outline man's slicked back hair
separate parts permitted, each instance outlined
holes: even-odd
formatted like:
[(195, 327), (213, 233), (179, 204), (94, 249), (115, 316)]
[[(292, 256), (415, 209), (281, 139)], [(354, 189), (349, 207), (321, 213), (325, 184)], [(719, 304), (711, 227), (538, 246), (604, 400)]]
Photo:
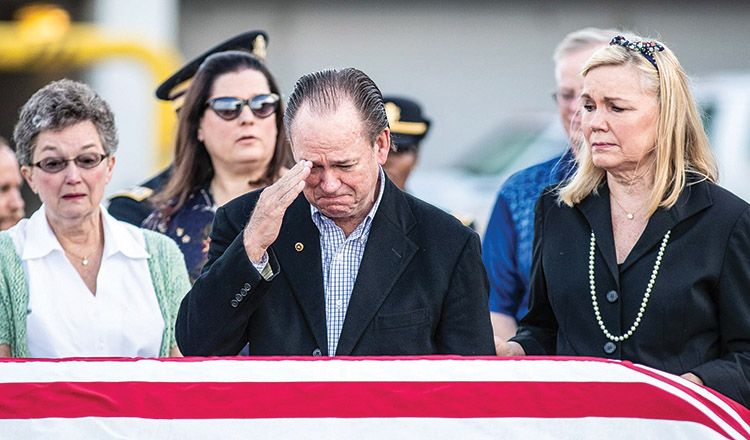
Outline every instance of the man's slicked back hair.
[(291, 140), (291, 127), (298, 112), (303, 106), (307, 106), (308, 110), (316, 114), (333, 114), (344, 102), (349, 102), (358, 110), (364, 129), (369, 141), (374, 143), (379, 134), (388, 126), (388, 122), (383, 101), (382, 93), (372, 79), (363, 72), (354, 68), (327, 69), (305, 75), (298, 80), (289, 99), (284, 116), (284, 124), (287, 137)]

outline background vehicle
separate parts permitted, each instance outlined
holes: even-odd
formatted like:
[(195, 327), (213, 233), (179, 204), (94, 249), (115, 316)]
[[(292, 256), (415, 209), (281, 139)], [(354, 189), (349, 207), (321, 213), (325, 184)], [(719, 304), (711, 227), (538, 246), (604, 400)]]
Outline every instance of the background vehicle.
[(704, 112), (704, 123), (720, 166), (719, 183), (747, 201), (750, 201), (750, 73), (716, 75), (697, 81), (695, 85), (696, 97)]
[(478, 233), (483, 234), (499, 189), (504, 181), (515, 172), (537, 163), (548, 160), (562, 153), (567, 144), (566, 136), (554, 113), (532, 113), (504, 120), (478, 142), (464, 151), (454, 165), (436, 168), (417, 168), (410, 177), (407, 186), (411, 193), (462, 218), (472, 218)]

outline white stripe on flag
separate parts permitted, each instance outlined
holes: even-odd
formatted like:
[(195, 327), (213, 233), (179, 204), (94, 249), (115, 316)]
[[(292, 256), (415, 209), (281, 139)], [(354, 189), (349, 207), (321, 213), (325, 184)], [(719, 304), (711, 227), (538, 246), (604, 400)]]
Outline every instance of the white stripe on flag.
[(130, 418), (88, 418), (75, 419), (0, 420), (0, 438), (7, 439), (49, 438), (72, 439), (85, 438), (98, 439), (115, 438), (142, 439), (206, 439), (210, 438), (233, 439), (261, 438), (278, 439), (328, 439), (389, 440), (422, 438), (434, 440), (477, 439), (548, 439), (565, 440), (600, 439), (615, 440), (648, 439), (661, 440), (668, 439), (695, 440), (726, 439), (704, 425), (690, 422), (621, 418), (541, 419), (508, 418), (500, 419), (451, 419), (399, 418), (377, 419), (274, 419), (154, 420)]
[(333, 359), (320, 361), (237, 359), (227, 360), (194, 358), (190, 361), (147, 359), (117, 361), (99, 360), (12, 362), (0, 364), (3, 383), (76, 381), (83, 382), (136, 381), (161, 382), (277, 382), (293, 380), (314, 382), (341, 381), (497, 381), (520, 382), (528, 381), (561, 382), (581, 381), (596, 382), (643, 382), (644, 375), (619, 363), (590, 360), (508, 360), (500, 358), (492, 359), (439, 359), (359, 360)]

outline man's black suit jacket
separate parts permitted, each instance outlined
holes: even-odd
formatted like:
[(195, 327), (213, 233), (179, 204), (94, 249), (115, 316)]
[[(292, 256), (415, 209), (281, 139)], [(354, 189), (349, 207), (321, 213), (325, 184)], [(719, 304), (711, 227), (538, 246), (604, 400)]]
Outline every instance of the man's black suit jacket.
[[(480, 256), (480, 241), (477, 235), (450, 215), (401, 191), (386, 178), (386, 186), (371, 228), (342, 329), (335, 355), (423, 355), (434, 354), (493, 355), (495, 351), (488, 307), (488, 281)], [(176, 336), (179, 347), (184, 355), (235, 355), (248, 342), (250, 355), (327, 355), (326, 320), (319, 233), (311, 218), (310, 205), (301, 194), (286, 211), (278, 238), (269, 249), (269, 262), (275, 274), (269, 281), (264, 280), (249, 260), (244, 248), (242, 232), (259, 198), (260, 190), (234, 200), (218, 210), (214, 221), (208, 258), (201, 275), (181, 304), (176, 325)]]

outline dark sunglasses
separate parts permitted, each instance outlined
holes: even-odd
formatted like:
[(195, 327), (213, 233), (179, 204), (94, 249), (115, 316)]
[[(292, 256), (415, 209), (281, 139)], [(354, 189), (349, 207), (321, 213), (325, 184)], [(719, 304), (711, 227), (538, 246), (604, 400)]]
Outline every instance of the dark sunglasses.
[(78, 168), (85, 169), (92, 169), (96, 167), (108, 156), (107, 154), (93, 153), (83, 153), (72, 159), (65, 159), (61, 157), (48, 157), (30, 165), (38, 167), (48, 173), (57, 173), (65, 169), (69, 162), (74, 162)]
[(214, 111), (216, 115), (225, 120), (233, 120), (240, 116), (243, 106), (247, 105), (255, 116), (259, 118), (266, 118), (276, 112), (278, 107), (280, 98), (278, 94), (272, 93), (255, 96), (250, 99), (242, 99), (234, 97), (219, 97), (211, 100), (205, 105)]

